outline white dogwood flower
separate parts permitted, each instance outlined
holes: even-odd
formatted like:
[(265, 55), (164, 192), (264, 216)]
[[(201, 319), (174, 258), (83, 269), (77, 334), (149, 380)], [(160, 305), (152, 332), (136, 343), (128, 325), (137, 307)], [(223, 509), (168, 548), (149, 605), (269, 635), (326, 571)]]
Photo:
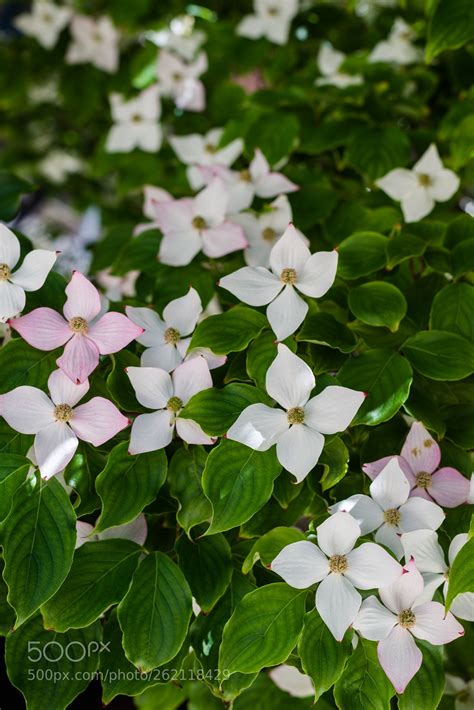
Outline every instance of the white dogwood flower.
[(467, 681), (460, 677), (446, 673), (446, 682), (444, 690), (444, 695), (454, 696), (454, 710), (471, 710), (474, 706), (474, 679)]
[(364, 400), (364, 393), (340, 386), (327, 386), (321, 393), (310, 399), (311, 393), (315, 386), (315, 378), (313, 372), (305, 362), (290, 351), (286, 345), (278, 344), (278, 354), (266, 372), (266, 388), (268, 393), (283, 409), (270, 407), (264, 404), (254, 404), (244, 409), (227, 433), (227, 437), (258, 451), (265, 451), (275, 444), (278, 459), (282, 466), (296, 477), (298, 483), (305, 478), (318, 461), (324, 445), (324, 434), (333, 434), (344, 430), (348, 427)]
[(271, 42), (281, 45), (287, 44), (291, 23), (293, 19), (299, 11), (299, 0), (254, 0), (254, 14), (246, 15), (238, 25), (236, 31), (238, 35), (252, 39), (257, 39), (261, 37), (265, 37)]
[(189, 15), (181, 15), (172, 19), (168, 28), (159, 30), (155, 32), (151, 31), (145, 33), (147, 39), (150, 39), (156, 46), (165, 47), (174, 52), (187, 61), (191, 61), (194, 57), (199, 49), (205, 41), (207, 36), (202, 30), (198, 30), (194, 28), (195, 18)]
[(377, 180), (376, 184), (391, 198), (400, 202), (405, 221), (409, 223), (419, 221), (428, 215), (433, 209), (436, 202), (443, 202), (448, 200), (455, 194), (458, 189), (460, 181), (457, 175), (451, 170), (444, 168), (436, 146), (432, 143), (424, 154), (415, 164), (411, 170), (403, 168), (396, 168)]
[(243, 302), (253, 306), (261, 306), (269, 304), (266, 313), (269, 322), (278, 339), (283, 340), (293, 334), (303, 321), (308, 311), (308, 304), (297, 294), (300, 292), (309, 297), (316, 298), (323, 296), (333, 284), (337, 269), (338, 255), (336, 251), (311, 253), (291, 223), (270, 252), (270, 270), (262, 267), (244, 267), (222, 278), (219, 285), (229, 291)]
[(165, 448), (172, 440), (175, 427), (179, 437), (190, 444), (212, 444), (215, 440), (205, 434), (199, 425), (190, 419), (180, 418), (180, 412), (193, 395), (212, 386), (212, 380), (207, 363), (203, 357), (197, 357), (179, 365), (171, 375), (163, 369), (151, 367), (128, 367), (126, 371), (133, 387), (138, 401), (145, 407), (155, 411), (138, 415), (133, 422), (129, 450), (130, 454), (138, 454)]
[(156, 223), (163, 235), (160, 245), (158, 257), (162, 263), (173, 266), (188, 265), (201, 250), (210, 258), (219, 258), (234, 251), (245, 248), (247, 244), (242, 227), (232, 223), (226, 218), (228, 199), (228, 193), (223, 183), (218, 178), (195, 197), (168, 201), (156, 202), (154, 206)]
[(393, 583), (402, 575), (402, 566), (380, 546), (374, 543), (364, 543), (355, 549), (354, 545), (362, 533), (357, 523), (348, 513), (336, 513), (317, 527), (317, 546), (309, 541), (299, 541), (284, 547), (271, 563), (271, 569), (284, 579), (287, 584), (298, 589), (304, 589), (320, 582), (316, 594), (316, 609), (336, 640), (341, 641), (350, 625), (354, 622), (361, 606), (362, 598), (357, 589), (369, 590)]
[(206, 105), (204, 84), (198, 79), (208, 68), (207, 56), (204, 52), (200, 52), (194, 61), (188, 63), (184, 62), (181, 58), (163, 48), (159, 53), (157, 63), (157, 78), (161, 95), (167, 97), (172, 98), (179, 109), (198, 112), (203, 111)]
[(329, 43), (324, 42), (319, 50), (317, 61), (318, 68), (323, 77), (316, 79), (316, 85), (332, 85), (338, 88), (343, 89), (352, 86), (363, 84), (363, 76), (348, 74), (340, 71), (340, 68), (346, 58), (346, 54), (334, 49)]
[(81, 171), (83, 164), (81, 160), (75, 156), (63, 150), (57, 149), (49, 152), (38, 164), (38, 168), (41, 174), (54, 183), (58, 184), (64, 182), (69, 175), (74, 174)]
[(302, 698), (307, 698), (314, 695), (315, 691), (313, 683), (310, 677), (302, 673), (294, 666), (283, 664), (271, 669), (268, 674), (271, 679), (279, 689), (287, 693), (293, 697)]
[(5, 322), (22, 311), (25, 306), (26, 300), (25, 292), (35, 291), (41, 288), (45, 281), (57, 258), (57, 252), (41, 249), (33, 250), (26, 255), (21, 266), (13, 271), (20, 258), (20, 243), (15, 234), (4, 225), (0, 223), (0, 322)]
[[(203, 311), (201, 300), (197, 291), (191, 287), (185, 296), (170, 301), (164, 309), (162, 318), (150, 308), (126, 307), (127, 316), (136, 324), (144, 329), (143, 334), (138, 338), (138, 342), (146, 347), (141, 356), (141, 365), (145, 367), (158, 367), (170, 372), (176, 368), (188, 356), (188, 350), (192, 334)], [(225, 363), (225, 356), (217, 356), (210, 351), (204, 352), (200, 351), (208, 363), (210, 370)]]
[(108, 16), (104, 16), (97, 19), (82, 15), (74, 15), (71, 21), (70, 29), (72, 37), (72, 41), (68, 48), (66, 55), (66, 63), (73, 64), (91, 63), (99, 69), (109, 73), (114, 73), (118, 70), (119, 58), (119, 33)]
[(199, 190), (205, 185), (210, 183), (212, 179), (206, 181), (204, 176), (196, 166), (230, 166), (242, 153), (244, 145), (242, 138), (238, 138), (220, 148), (219, 145), (224, 132), (222, 128), (213, 128), (204, 135), (192, 134), (181, 136), (173, 136), (169, 138), (169, 142), (181, 162), (188, 166), (187, 173), (188, 181), (193, 190)]
[(369, 62), (373, 63), (378, 62), (384, 62), (405, 65), (411, 64), (418, 61), (422, 58), (422, 51), (411, 43), (416, 36), (416, 34), (402, 18), (397, 18), (387, 39), (380, 42), (373, 49), (369, 56)]
[(14, 20), (14, 24), (20, 31), (29, 36), (33, 37), (46, 49), (52, 49), (56, 43), (61, 32), (68, 23), (71, 16), (71, 9), (59, 6), (54, 3), (43, 0), (36, 0), (33, 4), (29, 13), (23, 13), (17, 16)]
[(343, 511), (348, 512), (356, 519), (364, 534), (375, 531), (375, 537), (376, 541), (386, 546), (400, 559), (403, 555), (403, 549), (400, 539), (401, 534), (423, 528), (435, 530), (441, 525), (445, 517), (443, 509), (433, 502), (420, 497), (409, 497), (410, 491), (410, 485), (398, 462), (397, 457), (393, 457), (370, 485), (370, 491), (371, 497), (363, 494), (356, 494), (330, 507), (331, 512)]
[(157, 85), (153, 85), (132, 99), (126, 101), (121, 94), (113, 93), (110, 97), (111, 110), (114, 123), (108, 134), (106, 144), (106, 151), (110, 153), (119, 152), (129, 152), (135, 148), (139, 148), (147, 152), (157, 152), (162, 144), (162, 130), (159, 121), (161, 110), (160, 98)]
[(372, 641), (379, 641), (377, 650), (380, 663), (398, 693), (403, 693), (410, 680), (419, 670), (423, 657), (415, 642), (415, 638), (427, 641), (434, 645), (443, 645), (455, 640), (464, 634), (463, 628), (451, 613), (445, 614), (443, 605), (436, 602), (424, 602), (422, 598), (424, 586), (423, 579), (413, 560), (403, 567), (403, 573), (393, 582), (386, 581), (379, 591), (383, 606), (374, 595), (365, 599), (353, 626), (365, 638)]
[(79, 520), (76, 521), (76, 549), (80, 547), (84, 544), (92, 541), (110, 539), (117, 539), (115, 538), (130, 540), (140, 545), (144, 544), (148, 533), (148, 529), (146, 519), (144, 514), (140, 514), (136, 518), (129, 522), (121, 525), (111, 527), (98, 533), (94, 533), (94, 526), (89, 523)]
[[(423, 598), (426, 602), (431, 600), (436, 589), (442, 585), (445, 598), (448, 589), (449, 571), (458, 553), (468, 540), (467, 533), (458, 534), (452, 539), (448, 551), (449, 568), (446, 563), (443, 550), (439, 544), (436, 532), (426, 529), (418, 529), (418, 530), (406, 533), (401, 536), (401, 541), (406, 559), (414, 558), (417, 568), (423, 575), (425, 586)], [(474, 592), (465, 592), (456, 596), (450, 609), (454, 616), (470, 621), (474, 621)]]

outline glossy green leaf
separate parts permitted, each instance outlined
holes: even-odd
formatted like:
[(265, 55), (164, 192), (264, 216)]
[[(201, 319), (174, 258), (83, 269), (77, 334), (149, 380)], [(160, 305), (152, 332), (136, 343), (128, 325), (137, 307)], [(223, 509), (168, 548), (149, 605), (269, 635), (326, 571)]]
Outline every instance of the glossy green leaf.
[[(266, 373), (270, 365), (277, 355), (277, 342), (274, 333), (269, 330), (265, 330), (249, 345), (246, 356), (246, 366), (248, 374), (259, 388), (264, 390), (266, 382)], [(294, 352), (296, 349), (296, 344), (294, 338), (288, 338), (284, 343)]]
[(12, 454), (0, 454), (0, 522), (7, 516), (10, 509), (14, 493), (18, 488), (26, 479), (31, 463), (26, 463), (27, 459), (23, 456)]
[(191, 592), (183, 574), (177, 565), (163, 553), (155, 552), (148, 555), (135, 572), (129, 590), (120, 603), (118, 609), (118, 619), (123, 632), (123, 647), (128, 660), (142, 671), (147, 672), (171, 660), (178, 652), (182, 646), (186, 636), (192, 611), (192, 601)]
[(391, 170), (405, 165), (410, 156), (410, 143), (406, 135), (400, 128), (393, 126), (386, 127), (364, 126), (353, 132), (346, 154), (346, 158), (358, 171), (374, 180), (383, 176)]
[(417, 642), (423, 655), (423, 659), (422, 664), (419, 670), (407, 686), (403, 694), (398, 697), (398, 706), (399, 710), (418, 710), (422, 707), (425, 710), (436, 710), (443, 694), (445, 683), (445, 677), (443, 665), (443, 650), (442, 646), (434, 646), (426, 642), (421, 641)]
[(319, 459), (318, 464), (323, 466), (324, 472), (320, 480), (323, 492), (328, 490), (342, 480), (347, 473), (349, 460), (349, 453), (343, 441), (338, 436), (326, 443)]
[(176, 548), (178, 555), (179, 565), (189, 583), (192, 593), (198, 604), (205, 613), (210, 611), (216, 603), (223, 595), (228, 587), (232, 576), (232, 558), (230, 546), (225, 537), (221, 533), (207, 537), (202, 537), (194, 541), (190, 540), (185, 536), (181, 536), (176, 543)]
[(224, 440), (209, 454), (202, 480), (204, 492), (212, 504), (212, 520), (206, 534), (213, 534), (234, 528), (245, 522), (268, 501), (272, 493), (274, 479), (281, 473), (281, 468), (273, 448), (265, 452), (258, 452), (239, 443), (229, 440)]
[(34, 349), (19, 337), (7, 342), (0, 350), (0, 370), (2, 374), (0, 385), (0, 394), (7, 392), (19, 386), (31, 386), (46, 390), (48, 377), (56, 367), (56, 361), (59, 351), (47, 352)]
[(324, 345), (334, 348), (344, 353), (350, 353), (356, 348), (356, 340), (351, 330), (345, 325), (336, 320), (332, 314), (321, 312), (309, 315), (305, 320), (301, 329), (298, 334), (297, 339), (301, 341)]
[(471, 538), (461, 549), (455, 558), (450, 570), (448, 590), (446, 597), (446, 609), (449, 610), (453, 601), (457, 595), (466, 592), (474, 592), (474, 538)]
[(193, 335), (189, 348), (205, 347), (217, 354), (226, 354), (230, 352), (236, 352), (245, 349), (248, 345), (268, 324), (266, 317), (254, 309), (244, 306), (237, 306), (221, 314), (212, 316), (199, 323)]
[(122, 538), (87, 542), (76, 550), (71, 568), (64, 582), (56, 593), (41, 609), (46, 627), (62, 632), (72, 628), (83, 628), (99, 618), (111, 605), (119, 602), (125, 595), (139, 561), (141, 549), (136, 543)]
[(421, 331), (406, 341), (403, 347), (404, 353), (415, 369), (425, 376), (432, 379), (453, 381), (460, 380), (470, 375), (474, 370), (474, 345), (461, 336), (454, 333), (436, 330), (430, 331)]
[(280, 526), (271, 530), (257, 539), (251, 549), (244, 561), (242, 568), (243, 573), (247, 574), (259, 559), (264, 566), (270, 565), (273, 560), (284, 547), (294, 542), (305, 540), (306, 538), (302, 531), (293, 527), (286, 527)]
[(406, 234), (402, 233), (387, 240), (386, 244), (387, 262), (387, 268), (392, 269), (397, 265), (410, 258), (421, 256), (425, 251), (427, 244), (422, 238), (410, 233)]
[(431, 329), (451, 332), (456, 333), (474, 343), (474, 287), (467, 283), (458, 283), (456, 284), (451, 284), (442, 289), (435, 297), (432, 304), (430, 318), (430, 325)]
[(409, 362), (399, 354), (389, 350), (379, 349), (374, 349), (347, 361), (338, 374), (338, 379), (341, 385), (361, 391), (367, 392), (367, 397), (353, 420), (353, 424), (365, 424), (372, 426), (388, 420), (398, 411), (409, 395), (412, 378), (412, 372)]
[(187, 449), (181, 448), (174, 454), (169, 466), (168, 479), (168, 484), (171, 496), (178, 501), (178, 510), (176, 514), (177, 521), (188, 535), (193, 527), (211, 518), (212, 510), (210, 502), (206, 497), (202, 488), (201, 479), (208, 455), (202, 447), (193, 446)]
[(22, 624), (59, 589), (71, 568), (76, 538), (76, 516), (64, 488), (54, 478), (45, 483), (34, 477), (29, 477), (17, 491), (13, 499), (12, 507), (4, 523), (2, 543), (4, 547), (4, 557), (5, 561), (4, 578), (9, 588), (8, 601), (15, 610), (17, 615), (16, 628)]
[(132, 521), (142, 511), (144, 507), (155, 499), (158, 492), (166, 479), (167, 469), (167, 459), (163, 450), (137, 455), (129, 455), (128, 450), (128, 442), (122, 442), (115, 447), (109, 455), (104, 469), (96, 479), (96, 489), (102, 501), (102, 511), (96, 527), (97, 532)]
[(349, 659), (344, 672), (336, 683), (334, 691), (334, 696), (337, 706), (341, 710), (386, 710), (390, 710), (390, 701), (395, 693), (392, 685), (382, 669), (377, 656), (377, 644), (360, 638), (357, 647), (353, 652)]
[(306, 590), (296, 590), (282, 583), (275, 583), (256, 589), (244, 597), (225, 626), (219, 657), (219, 667), (221, 671), (248, 673), (254, 673), (265, 667), (277, 665), (285, 661), (296, 644), (303, 626), (305, 606)]
[(381, 234), (375, 232), (361, 231), (353, 234), (340, 243), (338, 247), (339, 260), (338, 263), (338, 276), (345, 279), (353, 279), (370, 274), (385, 267), (387, 258), (386, 251), (387, 239)]
[(400, 290), (391, 284), (379, 280), (357, 286), (349, 292), (348, 304), (354, 316), (364, 323), (374, 326), (386, 326), (392, 331), (396, 331), (407, 310), (407, 303), (404, 296)]
[(474, 38), (474, 9), (470, 0), (440, 0), (435, 6), (428, 27), (428, 39), (426, 47), (426, 58), (428, 62), (447, 49), (457, 49)]

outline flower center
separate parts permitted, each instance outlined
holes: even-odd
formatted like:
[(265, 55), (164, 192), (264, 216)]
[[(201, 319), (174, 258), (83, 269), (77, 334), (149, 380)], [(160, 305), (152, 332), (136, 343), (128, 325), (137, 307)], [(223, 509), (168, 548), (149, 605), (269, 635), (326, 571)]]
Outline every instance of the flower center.
[(142, 122), (142, 116), (139, 114), (134, 114), (132, 117), (132, 122), (137, 123)]
[(176, 329), (175, 329), (171, 327), (165, 330), (164, 337), (165, 342), (169, 344), (176, 344), (180, 339), (180, 332)]
[(182, 408), (183, 407), (183, 403), (181, 399), (175, 396), (172, 396), (168, 401), (166, 407), (171, 412), (175, 413), (179, 412)]
[(299, 407), (295, 407), (287, 411), (287, 418), (290, 425), (298, 424), (302, 424), (304, 421), (304, 409)]
[(75, 333), (85, 334), (88, 330), (88, 324), (86, 319), (82, 317), (77, 316), (70, 319), (69, 324), (70, 329)]
[(248, 169), (245, 169), (241, 170), (239, 175), (240, 179), (241, 180), (245, 182), (251, 182), (251, 175), (249, 170)]
[(297, 278), (297, 274), (295, 269), (291, 268), (286, 268), (282, 270), (280, 275), (280, 279), (284, 284), (292, 285), (296, 282)]
[(0, 263), (0, 281), (5, 281), (9, 279), (11, 274), (11, 270), (7, 264), (2, 263), (1, 265)]
[(273, 16), (277, 16), (279, 13), (279, 9), (278, 7), (270, 6), (272, 7), (268, 7), (267, 11), (268, 15)]
[(217, 146), (210, 143), (209, 143), (205, 145), (205, 151), (208, 153), (213, 154), (217, 152)]
[(329, 558), (329, 565), (330, 571), (337, 574), (341, 574), (347, 571), (348, 565), (347, 561), (346, 556), (342, 555), (334, 555)]
[(415, 615), (411, 609), (405, 609), (400, 612), (398, 616), (399, 623), (402, 628), (408, 629), (414, 626), (416, 621)]
[(59, 422), (66, 423), (70, 420), (73, 410), (71, 406), (67, 404), (58, 404), (54, 409), (54, 415), (55, 419)]
[(181, 73), (177, 72), (176, 72), (172, 74), (172, 77), (174, 81), (179, 82), (183, 79), (183, 75)]
[(195, 229), (200, 230), (204, 230), (207, 226), (207, 224), (204, 218), (200, 216), (196, 216), (192, 221), (192, 225)]
[(384, 515), (384, 520), (387, 525), (392, 526), (396, 526), (399, 524), (401, 516), (399, 510), (395, 508), (385, 510)]
[(426, 489), (430, 487), (432, 483), (432, 477), (430, 473), (425, 472), (421, 472), (416, 475), (416, 488)]
[(103, 38), (100, 32), (96, 31), (94, 32), (93, 32), (91, 36), (93, 41), (97, 43), (102, 43), (103, 39)]
[(418, 181), (421, 186), (426, 187), (430, 186), (433, 182), (431, 176), (427, 174), (418, 174)]
[(266, 227), (262, 232), (262, 238), (266, 241), (270, 241), (270, 242), (274, 240), (276, 236), (276, 231), (269, 227)]

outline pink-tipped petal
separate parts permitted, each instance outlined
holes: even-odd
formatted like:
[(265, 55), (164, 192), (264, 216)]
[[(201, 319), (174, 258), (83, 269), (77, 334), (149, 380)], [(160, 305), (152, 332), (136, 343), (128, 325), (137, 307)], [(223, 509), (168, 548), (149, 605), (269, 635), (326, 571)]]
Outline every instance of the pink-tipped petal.
[(378, 588), (394, 582), (402, 575), (402, 567), (392, 556), (381, 547), (374, 543), (368, 542), (352, 550), (347, 556), (348, 569), (345, 575), (352, 583), (356, 587), (364, 590)]
[(403, 693), (410, 681), (420, 668), (423, 658), (422, 654), (408, 630), (397, 625), (391, 632), (387, 638), (379, 642), (378, 647), (378, 656), (381, 666), (392, 683), (397, 693)]
[(340, 386), (328, 386), (319, 394), (310, 400), (305, 407), (305, 421), (308, 425), (323, 434), (332, 434), (343, 431), (348, 427), (359, 409), (364, 402), (365, 396), (363, 392)]
[(370, 492), (372, 497), (383, 510), (397, 508), (407, 501), (410, 491), (410, 485), (398, 463), (397, 457), (393, 457), (375, 479), (370, 486)]
[(451, 612), (446, 613), (443, 605), (438, 602), (434, 602), (430, 601), (414, 607), (413, 612), (416, 618), (415, 623), (411, 630), (414, 636), (435, 645), (443, 645), (455, 640), (464, 634), (464, 630), (462, 626), (455, 618)]
[(6, 422), (16, 431), (25, 434), (35, 434), (41, 429), (54, 422), (54, 408), (53, 404), (47, 395), (37, 388), (28, 386), (20, 386), (1, 396), (1, 413)]
[(67, 343), (63, 353), (57, 360), (56, 363), (61, 370), (76, 384), (85, 382), (85, 381), (97, 366), (99, 362), (99, 352), (97, 346), (87, 337), (76, 333), (71, 340)]
[(356, 541), (361, 533), (359, 525), (349, 513), (343, 512), (337, 512), (321, 524), (316, 529), (318, 544), (322, 551), (330, 557), (334, 555), (347, 555), (353, 548)]
[(433, 473), (438, 467), (441, 457), (441, 453), (438, 445), (434, 439), (420, 422), (414, 422), (411, 427), (404, 444), (400, 455), (408, 462), (414, 474), (421, 472)]
[(176, 368), (172, 375), (175, 396), (182, 400), (185, 405), (193, 395), (201, 391), (212, 387), (212, 379), (207, 362), (201, 355), (183, 363)]
[(141, 335), (144, 330), (124, 315), (116, 312), (108, 312), (89, 328), (88, 337), (94, 342), (98, 349), (100, 354), (109, 354), (117, 352), (125, 347), (132, 341)]
[(55, 421), (39, 431), (35, 438), (34, 446), (35, 454), (42, 479), (48, 479), (63, 470), (71, 460), (78, 446), (78, 439), (72, 430), (67, 424)]
[(90, 321), (97, 316), (101, 308), (100, 296), (98, 291), (93, 285), (82, 273), (75, 271), (72, 276), (71, 280), (65, 290), (67, 298), (63, 311), (65, 317), (69, 320), (75, 317), (83, 317), (86, 321)]
[(176, 421), (176, 431), (178, 436), (189, 444), (198, 444), (211, 445), (215, 443), (215, 439), (207, 435), (197, 423), (189, 419), (183, 419), (178, 417)]
[(12, 282), (27, 291), (35, 291), (42, 287), (57, 258), (57, 252), (40, 249), (31, 252), (26, 255), (20, 268), (13, 273), (11, 277)]
[(361, 608), (353, 625), (354, 629), (360, 632), (363, 638), (374, 641), (379, 641), (387, 637), (396, 624), (399, 618), (383, 606), (375, 596), (370, 596), (363, 601)]
[[(387, 456), (375, 461), (363, 464), (362, 469), (371, 480), (374, 480), (385, 467), (389, 461), (395, 457), (393, 456)], [(399, 465), (409, 482), (412, 488), (415, 484), (415, 479), (408, 463), (400, 456), (396, 456)]]
[(455, 469), (450, 467), (442, 467), (432, 475), (431, 482), (428, 492), (438, 505), (443, 507), (452, 508), (460, 505), (466, 503), (469, 495), (470, 485), (470, 481)]
[(174, 426), (173, 416), (166, 409), (148, 414), (142, 414), (136, 417), (133, 423), (132, 427), (129, 453), (133, 455), (158, 450), (167, 446), (171, 441), (173, 436)]
[(10, 325), (15, 330), (31, 345), (37, 349), (46, 351), (53, 350), (65, 344), (71, 338), (73, 334), (64, 318), (54, 310), (46, 307), (40, 307), (17, 319), (11, 321)]
[(202, 236), (203, 245), (202, 249), (205, 255), (211, 258), (219, 258), (228, 254), (247, 247), (248, 243), (243, 230), (241, 226), (226, 221), (219, 225), (203, 231)]
[(95, 446), (99, 446), (115, 436), (120, 431), (128, 426), (129, 422), (128, 418), (121, 414), (115, 405), (110, 401), (102, 397), (94, 397), (88, 402), (75, 408), (69, 423), (71, 427), (79, 439), (89, 442)]
[(5, 224), (1, 223), (0, 226), (0, 263), (5, 264), (11, 269), (16, 265), (20, 257), (20, 244), (18, 239), (16, 236)]
[(417, 599), (423, 593), (424, 585), (423, 578), (412, 559), (403, 567), (402, 574), (395, 581), (387, 586), (383, 586), (378, 590), (382, 601), (391, 611), (397, 614), (404, 610), (409, 609), (413, 606)]
[(82, 383), (78, 384), (74, 383), (60, 368), (52, 372), (48, 379), (48, 387), (52, 400), (55, 405), (64, 404), (74, 407), (85, 395), (89, 389), (89, 383), (87, 379)]

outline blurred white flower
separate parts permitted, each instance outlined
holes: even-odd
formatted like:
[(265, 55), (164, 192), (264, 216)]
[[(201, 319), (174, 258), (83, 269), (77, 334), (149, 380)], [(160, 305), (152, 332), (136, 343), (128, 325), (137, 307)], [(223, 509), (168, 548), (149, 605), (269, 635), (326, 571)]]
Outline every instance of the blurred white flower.
[(71, 16), (71, 10), (66, 7), (62, 7), (45, 0), (36, 0), (33, 4), (29, 13), (22, 13), (14, 19), (14, 24), (19, 30), (25, 34), (35, 38), (45, 49), (52, 49), (56, 43), (61, 32), (68, 22)]
[(378, 62), (385, 62), (403, 65), (407, 65), (421, 60), (422, 56), (422, 51), (413, 45), (412, 41), (416, 36), (415, 32), (409, 27), (402, 18), (397, 18), (387, 39), (378, 43), (374, 48), (369, 56), (369, 62), (373, 63)]
[(269, 672), (269, 676), (278, 688), (294, 697), (303, 698), (314, 696), (314, 687), (311, 678), (301, 672), (294, 666), (284, 664), (273, 668)]
[(147, 152), (157, 152), (161, 146), (162, 140), (162, 129), (158, 122), (161, 114), (161, 107), (158, 87), (153, 85), (128, 101), (120, 94), (112, 93), (110, 97), (111, 110), (114, 123), (108, 134), (106, 144), (106, 151), (110, 153), (119, 152), (129, 152), (135, 148), (139, 148)]
[(178, 109), (198, 112), (203, 111), (206, 105), (204, 84), (198, 78), (208, 69), (207, 55), (201, 51), (193, 62), (187, 63), (166, 49), (162, 49), (159, 53), (157, 63), (157, 77), (161, 95), (173, 99)]
[(75, 156), (60, 149), (56, 149), (49, 152), (38, 164), (38, 168), (41, 174), (54, 183), (58, 184), (64, 182), (68, 175), (76, 173), (81, 171), (83, 166), (82, 161)]
[(257, 39), (261, 37), (265, 37), (270, 41), (279, 45), (283, 45), (287, 43), (289, 35), (291, 23), (293, 19), (299, 11), (299, 0), (254, 0), (254, 14), (248, 15), (244, 17), (237, 27), (236, 31), (238, 35), (252, 39)]
[(70, 29), (72, 37), (72, 41), (68, 48), (66, 55), (66, 63), (73, 64), (91, 63), (98, 68), (109, 73), (114, 73), (118, 70), (119, 58), (119, 33), (108, 16), (101, 17), (96, 20), (91, 17), (76, 14), (71, 21)]
[(363, 76), (349, 74), (339, 71), (346, 57), (344, 53), (334, 49), (329, 43), (324, 42), (320, 49), (317, 60), (318, 69), (323, 76), (315, 80), (316, 85), (331, 85), (343, 89), (352, 86), (363, 84)]
[(181, 162), (188, 166), (187, 175), (190, 186), (197, 191), (213, 179), (206, 180), (206, 176), (196, 166), (230, 166), (242, 153), (244, 146), (243, 140), (239, 138), (234, 140), (222, 147), (218, 147), (224, 132), (223, 128), (213, 128), (204, 135), (196, 134), (191, 134), (183, 136), (171, 136), (169, 142)]

